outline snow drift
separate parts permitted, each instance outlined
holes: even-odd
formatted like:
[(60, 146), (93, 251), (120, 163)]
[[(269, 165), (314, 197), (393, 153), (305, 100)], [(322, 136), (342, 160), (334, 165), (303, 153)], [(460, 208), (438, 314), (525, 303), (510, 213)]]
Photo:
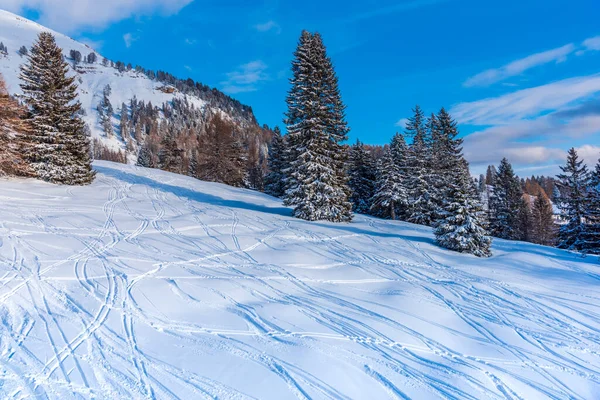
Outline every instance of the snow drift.
[(384, 398), (529, 399), (595, 398), (600, 391), (600, 287), (597, 260), (533, 245), (496, 240), (491, 260), (461, 255), (436, 248), (429, 228), (359, 216), (350, 224), (313, 223), (292, 219), (278, 200), (261, 194), (158, 171), (99, 161), (97, 182), (88, 187), (55, 186), (32, 180), (0, 180), (0, 398), (240, 398), (280, 399), (329, 398), (376, 399)]

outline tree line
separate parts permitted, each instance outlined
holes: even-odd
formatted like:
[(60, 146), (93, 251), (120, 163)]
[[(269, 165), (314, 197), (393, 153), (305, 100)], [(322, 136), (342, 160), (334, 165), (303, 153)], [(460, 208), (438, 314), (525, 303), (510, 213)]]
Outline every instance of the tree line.
[[(248, 126), (209, 108), (197, 108), (184, 97), (158, 107), (133, 98), (115, 110), (110, 101), (111, 87), (105, 87), (97, 107), (100, 124), (107, 138), (117, 134), (136, 157), (138, 164), (234, 186), (249, 187), (282, 198), (285, 204), (292, 207), (294, 217), (313, 221), (350, 222), (355, 212), (433, 227), (438, 245), (449, 249), (482, 257), (490, 256), (491, 236), (512, 240), (522, 240), (590, 253), (600, 253), (600, 164), (590, 173), (573, 149), (557, 180), (544, 177), (518, 178), (506, 158), (477, 180), (471, 178), (456, 123), (445, 109), (427, 116), (419, 106), (415, 107), (404, 131), (395, 135), (389, 144), (381, 148), (365, 145), (359, 141), (351, 146), (346, 145), (349, 131), (337, 76), (321, 36), (304, 30), (294, 54), (291, 84), (286, 100), (288, 110), (285, 115), (286, 135), (266, 127)], [(28, 61), (20, 67), (24, 106), (8, 95), (0, 83), (0, 172), (35, 177), (51, 182), (67, 184), (89, 184), (94, 178), (91, 163), (92, 156), (122, 162), (127, 162), (125, 153), (108, 149), (98, 141), (90, 142), (89, 130), (80, 118), (83, 112), (77, 99), (75, 79), (68, 76), (68, 66), (51, 33), (42, 33), (31, 49), (23, 52)], [(557, 225), (548, 191), (561, 211), (564, 223)], [(70, 57), (80, 63), (81, 57), (71, 51)], [(113, 124), (114, 117), (120, 122), (116, 130)]]

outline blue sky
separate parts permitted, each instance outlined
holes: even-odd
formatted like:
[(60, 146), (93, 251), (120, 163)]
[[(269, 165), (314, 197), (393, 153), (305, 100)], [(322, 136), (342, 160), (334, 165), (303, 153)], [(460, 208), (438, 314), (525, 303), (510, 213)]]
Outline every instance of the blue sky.
[(600, 157), (600, 48), (600, 3), (596, 0), (506, 0), (502, 1), (452, 0), (275, 1), (132, 0), (128, 1), (62, 0), (0, 0), (0, 7), (11, 10), (91, 44), (108, 58), (168, 71), (183, 78), (189, 77), (225, 91), (252, 107), (261, 123), (280, 125), (283, 117), (291, 57), (301, 29), (321, 32), (337, 70), (351, 128), (351, 140), (358, 138), (367, 143), (384, 144), (398, 130), (414, 105), (419, 104), (429, 113), (443, 106), (451, 110), (465, 136), (465, 151), (476, 173), (506, 155), (522, 174), (555, 173), (569, 147), (575, 146), (590, 163)]

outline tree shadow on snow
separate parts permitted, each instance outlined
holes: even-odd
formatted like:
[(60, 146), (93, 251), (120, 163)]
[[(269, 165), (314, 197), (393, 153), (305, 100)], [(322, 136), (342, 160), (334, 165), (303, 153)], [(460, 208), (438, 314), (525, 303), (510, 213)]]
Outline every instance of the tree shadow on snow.
[(133, 184), (145, 185), (174, 195), (183, 198), (198, 202), (211, 204), (219, 206), (255, 211), (284, 216), (291, 216), (291, 210), (284, 207), (272, 207), (264, 206), (237, 200), (228, 200), (221, 197), (206, 193), (196, 191), (183, 187), (166, 184), (146, 177), (133, 174), (123, 171), (104, 166), (95, 165), (93, 169), (102, 174), (108, 176)]

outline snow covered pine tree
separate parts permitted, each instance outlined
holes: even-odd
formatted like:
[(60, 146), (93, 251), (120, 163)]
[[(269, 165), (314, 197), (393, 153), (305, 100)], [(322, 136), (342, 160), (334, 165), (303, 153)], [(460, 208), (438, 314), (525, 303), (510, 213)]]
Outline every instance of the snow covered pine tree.
[(292, 64), (292, 86), (286, 99), (288, 107), (286, 122), (288, 133), (287, 144), (289, 148), (286, 154), (289, 160), (289, 165), (286, 169), (286, 193), (284, 197), (284, 204), (294, 207), (293, 215), (298, 218), (312, 221), (325, 220), (336, 222), (343, 222), (352, 220), (352, 207), (346, 173), (347, 147), (340, 144), (347, 139), (348, 129), (336, 75), (320, 35), (303, 31)]
[(483, 208), (478, 197), (477, 191), (470, 176), (467, 162), (463, 160), (463, 170), (456, 174), (450, 183), (448, 198), (444, 199), (443, 214), (445, 218), (438, 223), (435, 229), (436, 242), (442, 247), (462, 253), (469, 253), (479, 257), (491, 257), (491, 240), (484, 228), (482, 223), (483, 213)]
[(285, 194), (285, 176), (284, 172), (286, 168), (285, 165), (285, 138), (282, 136), (279, 128), (275, 126), (274, 134), (269, 147), (269, 159), (268, 157), (269, 172), (265, 179), (265, 192), (272, 196), (280, 198)]
[(367, 214), (370, 211), (372, 198), (374, 194), (374, 187), (376, 178), (375, 173), (375, 163), (370, 153), (365, 148), (364, 144), (357, 140), (357, 143), (351, 147), (348, 171), (349, 179), (349, 185), (352, 192), (351, 199), (355, 213)]
[(372, 201), (371, 211), (373, 215), (383, 218), (388, 218), (394, 220), (397, 218), (398, 209), (406, 209), (408, 202), (408, 196), (400, 169), (390, 149), (386, 149), (384, 155), (378, 164), (377, 173), (378, 178), (376, 183), (375, 192)]
[(505, 157), (501, 162), (495, 177), (495, 184), (493, 192), (490, 199), (490, 231), (493, 236), (503, 239), (512, 240), (521, 240), (521, 235), (519, 224), (519, 211), (522, 204), (522, 198), (523, 194), (519, 180), (516, 176), (511, 165)]
[(563, 216), (567, 219), (567, 224), (561, 226), (559, 231), (558, 244), (558, 248), (577, 251), (581, 251), (585, 250), (586, 235), (585, 216), (587, 205), (586, 191), (589, 181), (589, 174), (586, 165), (583, 164), (583, 160), (579, 160), (578, 155), (575, 149), (571, 148), (568, 153), (567, 165), (560, 167), (563, 173), (558, 176), (561, 195), (559, 206), (563, 212)]
[(72, 185), (90, 184), (96, 175), (91, 166), (90, 146), (84, 123), (79, 116), (81, 111), (81, 105), (77, 99), (75, 77), (68, 77), (69, 68), (52, 34), (42, 31), (33, 46), (26, 62), (21, 68), (22, 87), (26, 105), (30, 108), (27, 117), (33, 132), (28, 136), (31, 140), (31, 148), (27, 156), (38, 178), (51, 182)]

